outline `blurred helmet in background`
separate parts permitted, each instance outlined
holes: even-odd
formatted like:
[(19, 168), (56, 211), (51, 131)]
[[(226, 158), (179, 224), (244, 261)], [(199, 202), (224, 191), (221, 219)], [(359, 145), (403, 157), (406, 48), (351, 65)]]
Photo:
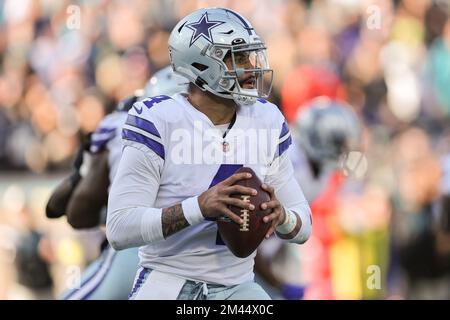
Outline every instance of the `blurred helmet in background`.
[(293, 134), (295, 141), (304, 151), (309, 158), (319, 163), (338, 163), (342, 155), (357, 148), (359, 142), (361, 131), (361, 126), (357, 116), (348, 104), (324, 97), (318, 97), (306, 105), (298, 115), (294, 123)]
[(167, 66), (154, 74), (147, 83), (144, 89), (136, 90), (133, 95), (127, 97), (120, 101), (117, 106), (117, 111), (126, 111), (130, 110), (134, 103), (138, 101), (147, 97), (151, 97), (161, 95), (166, 95), (170, 96), (177, 93), (182, 92), (186, 92), (189, 81), (185, 78), (181, 76), (174, 73), (171, 66)]
[[(273, 77), (273, 70), (269, 69), (265, 45), (261, 38), (257, 35), (249, 21), (236, 12), (223, 8), (206, 8), (195, 11), (180, 20), (171, 33), (169, 40), (169, 50), (171, 62), (175, 72), (184, 76), (201, 89), (223, 98), (233, 99), (240, 104), (253, 104), (257, 98), (267, 98), (270, 93)], [(255, 78), (254, 88), (243, 88), (239, 83), (238, 78), (251, 73)], [(224, 61), (225, 57), (230, 57), (233, 66), (230, 70)], [(245, 65), (244, 60), (240, 57), (245, 57)]]
[(177, 93), (182, 92), (186, 92), (189, 81), (185, 78), (175, 73), (174, 72), (171, 66), (168, 66), (155, 73), (147, 83), (144, 90), (143, 97), (149, 97), (161, 95), (165, 95), (170, 96)]

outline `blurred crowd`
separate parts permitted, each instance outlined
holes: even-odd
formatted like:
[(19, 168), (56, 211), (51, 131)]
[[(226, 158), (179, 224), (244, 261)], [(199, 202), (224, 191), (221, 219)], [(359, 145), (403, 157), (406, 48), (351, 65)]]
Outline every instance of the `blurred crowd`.
[[(171, 29), (180, 18), (199, 7), (226, 6), (246, 16), (266, 41), (270, 64), (275, 74), (271, 100), (280, 106), (291, 125), (298, 111), (315, 96), (327, 96), (344, 100), (354, 108), (365, 127), (360, 149), (368, 167), (358, 171), (359, 163), (349, 163), (348, 174), (358, 173), (338, 201), (335, 218), (331, 223), (338, 239), (333, 252), (333, 285), (338, 299), (425, 298), (450, 299), (450, 238), (442, 227), (443, 199), (450, 186), (450, 125), (450, 1), (444, 0), (302, 0), (216, 0), (63, 0), (0, 0), (0, 183), (0, 237), (10, 241), (0, 241), (0, 298), (11, 298), (7, 266), (15, 261), (17, 282), (32, 288), (51, 288), (47, 297), (53, 297), (61, 291), (68, 274), (61, 271), (55, 281), (55, 266), (84, 265), (95, 256), (83, 243), (82, 237), (68, 228), (64, 221), (52, 222), (43, 221), (45, 200), (58, 179), (42, 176), (68, 170), (79, 145), (96, 127), (104, 115), (112, 111), (118, 101), (143, 87), (151, 75), (169, 63), (167, 41)], [(41, 284), (19, 278), (28, 271), (20, 270), (18, 242), (27, 228), (36, 232), (26, 234), (28, 245), (38, 247), (39, 257), (51, 266)], [(368, 285), (373, 275), (371, 265), (380, 267), (381, 285)], [(17, 181), (17, 177), (26, 174), (32, 182), (39, 177), (40, 184)], [(32, 225), (30, 215), (41, 222)], [(33, 236), (49, 241), (35, 241)], [(87, 237), (97, 238), (95, 231)], [(22, 204), (19, 208), (10, 202)]]

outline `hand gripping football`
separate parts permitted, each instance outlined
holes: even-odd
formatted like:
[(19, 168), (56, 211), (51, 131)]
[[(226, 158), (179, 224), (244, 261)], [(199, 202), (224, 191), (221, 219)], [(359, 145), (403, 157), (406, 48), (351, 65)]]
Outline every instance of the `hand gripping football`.
[(248, 210), (233, 206), (228, 207), (236, 214), (241, 217), (245, 222), (241, 225), (236, 223), (227, 217), (222, 217), (217, 220), (218, 228), (221, 238), (233, 254), (238, 257), (243, 258), (247, 257), (255, 251), (262, 241), (271, 225), (271, 223), (265, 223), (262, 218), (271, 212), (271, 209), (261, 210), (261, 204), (270, 200), (270, 194), (261, 188), (262, 183), (252, 169), (246, 167), (242, 167), (235, 173), (248, 172), (252, 174), (251, 178), (238, 181), (235, 185), (241, 185), (246, 187), (250, 187), (258, 191), (256, 196), (236, 194), (231, 196), (237, 198), (241, 198), (242, 200), (251, 202), (255, 208), (254, 210)]

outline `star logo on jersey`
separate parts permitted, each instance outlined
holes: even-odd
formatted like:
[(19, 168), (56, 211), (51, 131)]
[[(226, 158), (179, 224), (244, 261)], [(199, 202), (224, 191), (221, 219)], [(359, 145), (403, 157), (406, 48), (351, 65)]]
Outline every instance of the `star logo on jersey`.
[(208, 15), (206, 11), (202, 16), (199, 21), (185, 25), (185, 26), (194, 31), (190, 41), (190, 47), (197, 40), (201, 37), (202, 37), (211, 43), (213, 43), (211, 32), (212, 29), (220, 25), (225, 23), (226, 22), (218, 21), (211, 21), (208, 19)]

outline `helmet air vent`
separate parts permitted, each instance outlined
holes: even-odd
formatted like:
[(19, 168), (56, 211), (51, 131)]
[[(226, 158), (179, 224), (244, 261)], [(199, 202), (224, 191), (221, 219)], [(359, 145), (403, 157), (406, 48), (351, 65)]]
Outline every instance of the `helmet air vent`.
[(204, 71), (204, 70), (208, 69), (208, 66), (205, 65), (200, 63), (195, 62), (191, 64), (193, 67), (200, 71)]

